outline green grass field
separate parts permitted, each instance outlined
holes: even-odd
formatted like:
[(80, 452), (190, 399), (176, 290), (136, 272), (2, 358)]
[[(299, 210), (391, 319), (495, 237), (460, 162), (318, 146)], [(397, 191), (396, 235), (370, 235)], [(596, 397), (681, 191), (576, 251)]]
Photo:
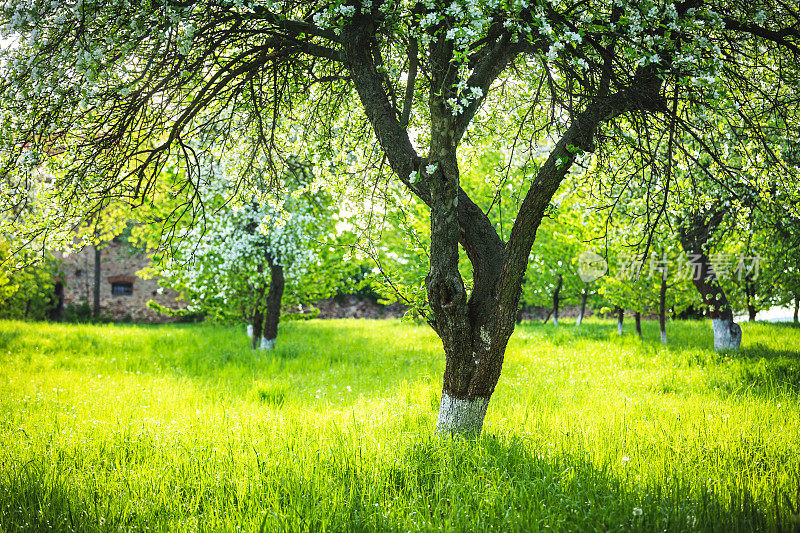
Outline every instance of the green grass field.
[(671, 348), (660, 347), (655, 323), (645, 323), (645, 343), (630, 335), (618, 338), (611, 322), (554, 325), (524, 324), (512, 338), (502, 375), (479, 441), (440, 440), (432, 436), (444, 362), (440, 342), (427, 327), (392, 321), (342, 320), (283, 323), (275, 353), (252, 353), (243, 329), (202, 324), (181, 326), (50, 325), (0, 321), (0, 529), (7, 531), (220, 531), (498, 530), (797, 531), (800, 525), (800, 329), (768, 324), (745, 324), (742, 351), (714, 353), (709, 322), (670, 324)]

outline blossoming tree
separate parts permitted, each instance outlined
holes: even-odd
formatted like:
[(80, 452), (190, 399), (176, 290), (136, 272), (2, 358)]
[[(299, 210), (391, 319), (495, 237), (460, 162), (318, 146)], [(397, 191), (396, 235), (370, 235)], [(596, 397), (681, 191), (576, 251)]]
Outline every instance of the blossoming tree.
[(331, 198), (325, 191), (311, 191), (311, 174), (307, 168), (295, 165), (293, 171), (282, 180), (282, 195), (273, 194), (262, 200), (255, 199), (236, 206), (224, 205), (231, 193), (217, 181), (206, 192), (204, 201), (210, 213), (200, 222), (182, 229), (174, 247), (166, 254), (157, 255), (155, 266), (147, 271), (159, 276), (159, 283), (181, 292), (183, 297), (190, 302), (190, 309), (202, 311), (218, 318), (249, 321), (253, 348), (270, 349), (275, 348), (282, 306), (298, 306), (326, 297), (336, 290), (347, 268), (335, 246), (336, 234), (334, 223), (336, 207)]
[[(9, 184), (3, 207), (23, 204), (30, 195), (25, 173), (30, 159), (48, 154), (64, 176), (37, 195), (37, 201), (54, 201), (70, 217), (79, 206), (112, 195), (137, 200), (148, 196), (160, 168), (171, 158), (194, 159), (196, 146), (224, 148), (245, 138), (251, 148), (246, 160), (277, 167), (287, 149), (315, 162), (357, 153), (362, 185), (377, 188), (387, 171), (428, 206), (430, 214), (430, 263), (425, 282), (435, 330), (442, 341), (446, 360), (437, 432), (478, 434), (502, 370), (505, 350), (514, 327), (527, 262), (543, 213), (571, 167), (614, 150), (615, 140), (641, 146), (641, 160), (657, 166), (666, 162), (646, 158), (647, 147), (660, 143), (678, 144), (682, 138), (703, 136), (703, 117), (725, 115), (743, 135), (698, 145), (716, 167), (732, 172), (723, 155), (730, 144), (769, 139), (776, 142), (797, 132), (797, 55), (800, 51), (797, 7), (787, 2), (647, 1), (427, 0), (415, 3), (380, 0), (287, 2), (210, 0), (132, 3), (128, 0), (90, 0), (77, 3), (10, 0), (2, 7), (3, 33), (17, 42), (3, 53), (0, 86), (1, 179)], [(530, 154), (543, 149), (546, 157), (531, 157), (518, 211), (508, 238), (503, 240), (478, 205), (460, 186), (460, 147), (474, 137), (490, 137), (509, 146), (523, 138)], [(458, 271), (460, 246), (473, 264), (471, 290)], [(767, 114), (784, 128), (766, 133)], [(714, 171), (696, 177), (713, 180)], [(777, 152), (769, 164), (782, 162)]]

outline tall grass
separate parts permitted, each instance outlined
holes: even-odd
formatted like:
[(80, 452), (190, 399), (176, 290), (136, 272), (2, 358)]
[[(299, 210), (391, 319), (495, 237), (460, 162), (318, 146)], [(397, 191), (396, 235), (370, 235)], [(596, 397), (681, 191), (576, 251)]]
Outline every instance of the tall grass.
[(709, 323), (676, 323), (670, 327), (671, 348), (657, 344), (657, 325), (645, 323), (645, 343), (630, 335), (618, 338), (611, 322), (585, 322), (581, 327), (523, 324), (512, 337), (500, 383), (489, 407), (483, 437), (476, 442), (433, 438), (444, 362), (440, 342), (427, 327), (396, 322), (344, 320), (282, 324), (278, 347), (273, 353), (251, 352), (243, 330), (205, 324), (178, 326), (53, 325), (0, 322), (0, 529), (15, 531), (171, 531), (550, 530), (774, 530), (800, 530), (800, 329), (764, 324), (745, 324), (742, 351), (714, 353)]

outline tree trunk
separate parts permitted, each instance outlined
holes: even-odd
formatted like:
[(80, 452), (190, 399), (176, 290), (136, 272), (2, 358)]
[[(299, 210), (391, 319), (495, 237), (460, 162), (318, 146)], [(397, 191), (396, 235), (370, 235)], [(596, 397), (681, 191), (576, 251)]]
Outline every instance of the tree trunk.
[(260, 301), (253, 314), (251, 325), (248, 328), (248, 334), (251, 340), (251, 348), (255, 350), (255, 349), (259, 348), (260, 341), (262, 337), (264, 318), (263, 314), (260, 309)]
[(734, 322), (732, 310), (705, 251), (706, 245), (712, 231), (721, 223), (724, 212), (718, 211), (708, 214), (694, 213), (679, 222), (680, 239), (683, 250), (688, 256), (693, 269), (693, 282), (700, 294), (703, 302), (707, 307), (712, 322), (714, 337), (714, 346), (717, 351), (740, 348), (742, 333), (740, 326)]
[(662, 275), (659, 296), (659, 322), (661, 343), (666, 346), (667, 344), (666, 321), (666, 299), (667, 285), (666, 280)]
[(560, 291), (563, 285), (563, 279), (562, 274), (559, 273), (557, 277), (557, 283), (553, 293), (553, 322), (555, 326), (558, 326), (559, 311), (560, 295)]
[(793, 320), (794, 324), (799, 322), (798, 318), (800, 310), (800, 296), (796, 296), (794, 302), (795, 303), (793, 316)]
[(100, 301), (101, 279), (101, 251), (96, 243), (94, 246), (94, 269), (93, 292), (93, 316), (95, 319), (99, 317), (100, 313)]
[(641, 313), (638, 311), (634, 312), (635, 326), (636, 333), (640, 340), (642, 339), (641, 320)]
[(584, 287), (582, 292), (581, 299), (581, 303), (580, 308), (579, 315), (576, 322), (576, 326), (580, 326), (584, 317), (586, 306), (588, 295), (588, 291), (586, 287)]
[(754, 286), (748, 273), (748, 276), (745, 282), (745, 286), (746, 304), (748, 312), (748, 322), (755, 322), (757, 311), (755, 305), (755, 291)]
[(53, 294), (54, 298), (54, 306), (49, 312), (49, 320), (54, 321), (61, 321), (63, 315), (64, 299), (64, 285), (61, 281), (57, 281), (54, 286), (54, 290)]
[(283, 266), (279, 264), (271, 257), (269, 257), (270, 271), (271, 275), (270, 286), (267, 296), (267, 309), (261, 341), (261, 349), (273, 349), (276, 344), (283, 292), (285, 287), (285, 282)]
[(617, 335), (623, 335), (623, 326), (624, 310), (620, 306), (616, 306), (615, 311), (617, 315)]

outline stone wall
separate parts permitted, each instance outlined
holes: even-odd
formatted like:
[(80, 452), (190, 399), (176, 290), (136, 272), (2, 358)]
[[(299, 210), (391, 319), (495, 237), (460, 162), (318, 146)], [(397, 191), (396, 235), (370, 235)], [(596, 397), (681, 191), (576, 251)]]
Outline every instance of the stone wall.
[[(176, 301), (177, 292), (159, 286), (156, 279), (144, 280), (135, 274), (150, 263), (146, 255), (121, 242), (110, 242), (100, 245), (100, 317), (116, 320), (128, 320), (150, 322), (166, 322), (172, 319), (147, 307), (147, 301), (153, 300), (166, 307), (185, 307), (186, 303)], [(63, 257), (61, 268), (62, 272), (64, 307), (88, 304), (92, 309), (94, 298), (95, 251), (94, 246), (88, 246), (79, 252)]]

